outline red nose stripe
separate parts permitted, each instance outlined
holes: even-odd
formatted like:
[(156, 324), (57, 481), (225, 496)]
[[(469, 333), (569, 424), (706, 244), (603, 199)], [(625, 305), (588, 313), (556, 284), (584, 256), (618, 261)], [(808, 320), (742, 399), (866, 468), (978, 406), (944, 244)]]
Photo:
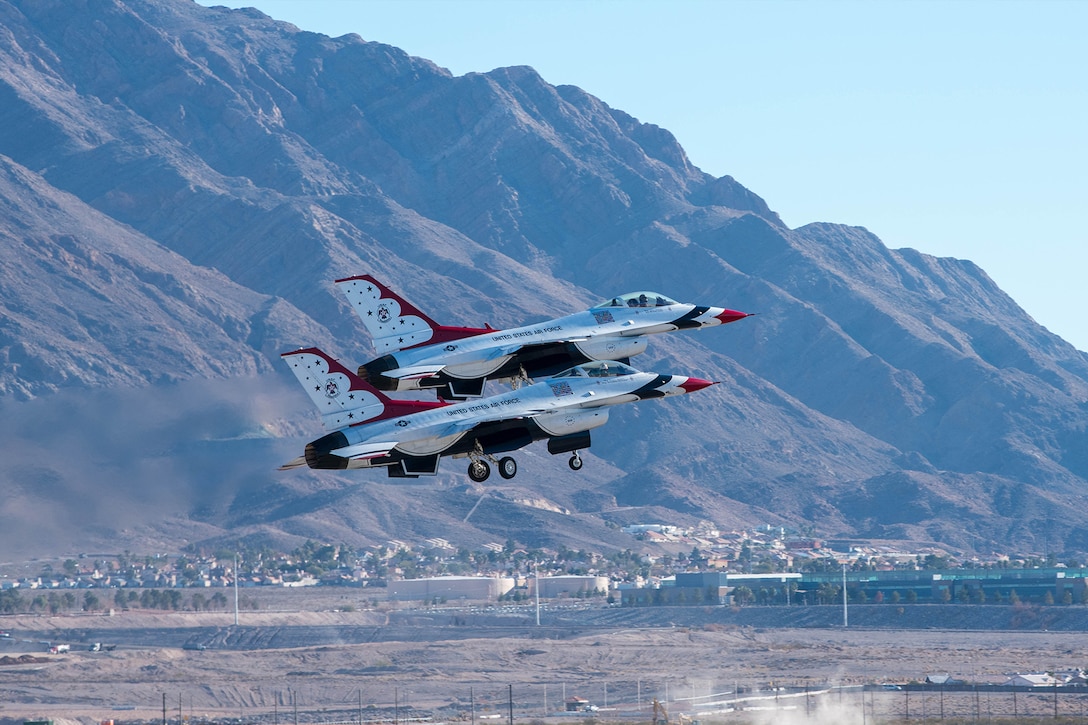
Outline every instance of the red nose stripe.
[(691, 377), (679, 386), (687, 393), (691, 393), (718, 383), (697, 378)]
[(739, 320), (751, 315), (748, 313), (728, 309), (724, 309), (723, 312), (716, 316), (723, 324), (725, 324)]

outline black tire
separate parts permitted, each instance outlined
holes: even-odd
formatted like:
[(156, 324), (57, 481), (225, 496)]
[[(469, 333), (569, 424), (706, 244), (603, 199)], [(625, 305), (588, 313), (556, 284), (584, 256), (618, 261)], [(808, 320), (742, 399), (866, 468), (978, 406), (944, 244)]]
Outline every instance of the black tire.
[(582, 459), (576, 454), (569, 459), (568, 464), (571, 470), (577, 471), (581, 469), (583, 465)]
[(489, 466), (486, 462), (481, 460), (476, 462), (470, 463), (468, 470), (468, 474), (471, 480), (478, 483), (485, 481), (489, 476), (491, 471)]
[(501, 477), (505, 479), (510, 479), (514, 478), (517, 472), (517, 462), (511, 457), (504, 457), (498, 461), (498, 470)]

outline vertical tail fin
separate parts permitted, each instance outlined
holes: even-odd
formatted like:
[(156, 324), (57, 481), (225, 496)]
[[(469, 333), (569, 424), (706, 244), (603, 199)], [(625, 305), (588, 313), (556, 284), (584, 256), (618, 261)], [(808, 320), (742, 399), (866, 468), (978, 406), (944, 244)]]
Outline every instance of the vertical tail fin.
[(325, 429), (332, 431), (375, 420), (401, 417), (415, 413), (448, 405), (443, 402), (393, 400), (319, 349), (308, 348), (286, 353), (281, 355), (320, 412)]
[(381, 417), (392, 400), (317, 348), (308, 348), (286, 353), (281, 355), (320, 412), (323, 424), (327, 430), (336, 430), (358, 423)]
[(373, 337), (376, 349), (380, 354), (388, 353), (428, 343), (446, 342), (493, 331), (489, 328), (465, 328), (440, 325), (416, 307), (370, 275), (360, 275), (334, 281), (336, 285), (348, 300), (351, 306)]

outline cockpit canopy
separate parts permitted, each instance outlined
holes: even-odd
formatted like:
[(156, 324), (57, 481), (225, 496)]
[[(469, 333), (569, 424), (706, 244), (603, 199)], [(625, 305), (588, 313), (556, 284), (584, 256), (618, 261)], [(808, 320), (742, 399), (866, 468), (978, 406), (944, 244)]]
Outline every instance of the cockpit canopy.
[(654, 292), (646, 291), (640, 291), (614, 297), (598, 303), (594, 308), (636, 307), (658, 307), (678, 304), (676, 301)]
[(559, 378), (608, 378), (638, 374), (640, 371), (628, 365), (615, 361), (595, 361), (572, 367), (552, 377)]

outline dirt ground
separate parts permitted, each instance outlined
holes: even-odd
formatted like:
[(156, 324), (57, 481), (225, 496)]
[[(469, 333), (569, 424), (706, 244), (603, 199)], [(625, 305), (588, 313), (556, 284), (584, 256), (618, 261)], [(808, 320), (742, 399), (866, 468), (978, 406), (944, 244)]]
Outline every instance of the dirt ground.
[[(0, 656), (47, 655), (46, 661), (0, 667), (0, 722), (51, 719), (58, 725), (68, 721), (161, 722), (166, 721), (307, 722), (407, 721), (428, 716), (436, 721), (506, 719), (532, 720), (556, 717), (566, 699), (579, 696), (600, 710), (567, 716), (567, 721), (649, 719), (652, 699), (666, 701), (671, 712), (699, 716), (739, 691), (774, 699), (786, 687), (820, 693), (821, 708), (852, 701), (853, 715), (837, 714), (826, 722), (863, 722), (865, 706), (876, 712), (936, 711), (936, 697), (887, 689), (866, 695), (847, 689), (824, 693), (826, 686), (917, 682), (941, 672), (974, 682), (1002, 683), (1008, 674), (1088, 666), (1085, 632), (874, 629), (831, 627), (785, 628), (739, 626), (717, 623), (631, 627), (598, 624), (600, 610), (549, 611), (536, 626), (531, 607), (515, 614), (503, 610), (423, 612), (388, 608), (335, 611), (356, 595), (291, 595), (263, 601), (261, 611), (241, 613), (236, 627), (233, 613), (120, 612), (112, 616), (17, 616), (0, 618), (0, 628), (12, 634), (0, 642)], [(1029, 707), (1029, 697), (991, 696), (984, 703), (975, 694), (975, 713)], [(817, 707), (808, 696), (792, 705), (794, 714)], [(47, 656), (48, 643), (69, 643), (69, 652)], [(88, 651), (95, 640), (113, 648), (109, 651)], [(1062, 708), (1085, 709), (1080, 700)], [(786, 722), (779, 714), (767, 722)]]

